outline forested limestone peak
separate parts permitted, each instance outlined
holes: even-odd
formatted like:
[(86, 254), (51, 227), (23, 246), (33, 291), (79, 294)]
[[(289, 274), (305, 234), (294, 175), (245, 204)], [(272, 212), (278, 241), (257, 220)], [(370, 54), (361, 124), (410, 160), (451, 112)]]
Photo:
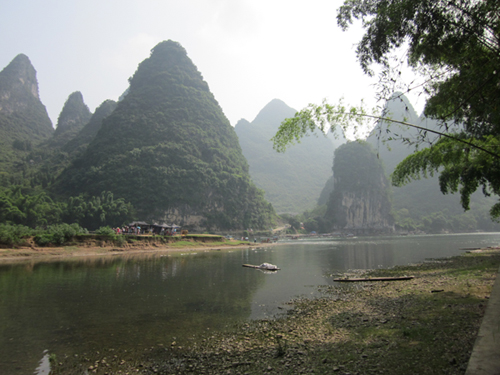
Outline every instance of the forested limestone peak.
[(411, 123), (415, 123), (419, 117), (410, 101), (403, 93), (399, 92), (395, 92), (389, 99), (386, 103), (385, 108), (385, 115), (389, 117), (394, 117), (403, 115), (405, 119), (405, 122)]
[(160, 77), (167, 72), (170, 76), (171, 83), (181, 84), (186, 87), (190, 87), (207, 92), (209, 92), (208, 84), (204, 81), (201, 74), (189, 58), (185, 49), (179, 43), (170, 40), (161, 42), (152, 49), (150, 58), (143, 61), (130, 81), (130, 91), (138, 90), (142, 87), (147, 87), (156, 83), (156, 79), (164, 80), (166, 76)]
[(58, 193), (73, 195), (83, 193), (92, 195), (107, 191), (132, 203), (143, 220), (150, 220), (173, 222), (186, 226), (212, 228), (256, 228), (268, 226), (273, 219), (274, 213), (270, 204), (264, 201), (263, 194), (251, 182), (246, 161), (241, 152), (237, 136), (202, 77), (182, 46), (174, 41), (165, 41), (153, 48), (150, 57), (142, 62), (131, 79), (128, 93), (117, 105), (115, 110), (103, 120), (102, 126), (82, 156), (63, 172), (56, 184), (55, 189)]
[(245, 119), (238, 120), (240, 121), (234, 126), (239, 138), (244, 137), (247, 132), (252, 132), (250, 133), (258, 132), (262, 136), (269, 139), (275, 134), (278, 129), (280, 124), (285, 118), (293, 116), (296, 111), (290, 107), (280, 99), (274, 99), (261, 109), (255, 118), (251, 123)]
[[(374, 147), (385, 164), (387, 174), (391, 174), (397, 164), (407, 156), (414, 151), (414, 147), (403, 141), (405, 139), (411, 142), (417, 140), (418, 131), (408, 126), (388, 121), (379, 121), (367, 138), (367, 142)], [(406, 96), (396, 91), (385, 104), (382, 116), (393, 120), (426, 127), (428, 124), (422, 124), (423, 119), (419, 117)]]
[(248, 120), (241, 118), (243, 119), (241, 119), (236, 123), (235, 128), (240, 127), (245, 128), (243, 127), (251, 126), (251, 124)]
[[(393, 209), (396, 214), (398, 225), (407, 230), (414, 230), (418, 227), (427, 232), (436, 232), (447, 230), (458, 232), (476, 230), (497, 230), (498, 226), (490, 221), (488, 210), (496, 199), (492, 197), (484, 197), (480, 191), (471, 196), (471, 211), (464, 212), (460, 203), (460, 196), (456, 194), (450, 194), (442, 195), (438, 175), (434, 174), (400, 187), (393, 187), (392, 192)], [(387, 113), (392, 119), (417, 125), (429, 131), (419, 131), (414, 128), (384, 121), (380, 121), (367, 139), (368, 143), (375, 147), (379, 158), (384, 164), (387, 176), (391, 174), (397, 165), (416, 150), (416, 146), (407, 142), (417, 142), (426, 139), (422, 144), (426, 146), (435, 142), (438, 136), (431, 131), (444, 131), (437, 120), (426, 118), (423, 114), (418, 117), (407, 97), (396, 92), (386, 104)], [(447, 126), (450, 132), (460, 126), (448, 121)]]
[(328, 203), (326, 218), (332, 221), (334, 230), (342, 230), (355, 231), (359, 233), (365, 233), (390, 232), (394, 230), (394, 221), (390, 199), (390, 186), (385, 174), (382, 164), (369, 144), (363, 141), (347, 142), (335, 151), (333, 171), (334, 175), (334, 187)]
[(88, 107), (84, 102), (82, 92), (76, 91), (69, 95), (58, 118), (57, 126), (54, 135), (58, 136), (68, 131), (79, 130), (85, 126), (90, 119), (92, 115)]

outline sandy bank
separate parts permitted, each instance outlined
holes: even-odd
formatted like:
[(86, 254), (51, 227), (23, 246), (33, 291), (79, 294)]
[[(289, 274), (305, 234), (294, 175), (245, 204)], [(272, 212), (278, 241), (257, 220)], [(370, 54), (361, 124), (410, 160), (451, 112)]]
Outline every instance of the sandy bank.
[(108, 256), (140, 254), (167, 253), (198, 251), (217, 251), (233, 249), (253, 248), (273, 246), (278, 245), (273, 243), (236, 243), (232, 244), (230, 240), (223, 244), (217, 243), (212, 243), (192, 242), (188, 244), (184, 243), (182, 245), (174, 244), (166, 244), (162, 245), (145, 243), (122, 247), (106, 244), (102, 246), (96, 246), (95, 244), (80, 246), (40, 247), (33, 246), (14, 249), (0, 249), (0, 263), (8, 263), (29, 260), (46, 260), (62, 258), (84, 257), (95, 256)]

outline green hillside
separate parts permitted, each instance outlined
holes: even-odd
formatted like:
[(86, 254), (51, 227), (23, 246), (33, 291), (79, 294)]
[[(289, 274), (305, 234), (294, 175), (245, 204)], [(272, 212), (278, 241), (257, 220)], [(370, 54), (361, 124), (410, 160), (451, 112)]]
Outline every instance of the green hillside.
[(101, 127), (103, 120), (113, 112), (117, 105), (116, 101), (110, 100), (106, 100), (97, 108), (91, 118), (81, 130), (68, 142), (62, 147), (64, 152), (71, 153), (83, 152), (91, 141), (94, 139)]
[(299, 213), (314, 207), (326, 182), (332, 173), (332, 160), (334, 149), (333, 143), (329, 138), (321, 136), (312, 136), (304, 138), (301, 143), (291, 147), (284, 153), (277, 153), (272, 147), (271, 139), (276, 132), (281, 122), (286, 118), (293, 117), (296, 111), (280, 100), (274, 99), (262, 109), (255, 119), (250, 123), (245, 120), (240, 120), (235, 127), (243, 153), (249, 164), (252, 179), (258, 187), (264, 190), (266, 199), (270, 202), (278, 213)]
[(92, 140), (82, 156), (78, 157), (59, 177), (52, 191), (61, 195), (77, 195), (81, 193), (98, 196), (102, 191), (111, 191), (116, 196), (131, 202), (144, 220), (174, 220), (185, 225), (231, 229), (252, 227), (259, 228), (268, 227), (275, 216), (272, 207), (263, 198), (263, 194), (251, 182), (246, 161), (242, 154), (236, 135), (198, 70), (188, 57), (185, 50), (176, 42), (166, 40), (153, 48), (151, 56), (142, 62), (131, 79), (128, 93), (109, 116), (105, 118), (97, 136)]
[(82, 127), (82, 123), (88, 119), (89, 110), (83, 102), (82, 96), (78, 94), (76, 102), (71, 104), (70, 100), (67, 101), (59, 117), (63, 124), (68, 124), (67, 130), (59, 133), (55, 132), (54, 136), (29, 153), (29, 159), (35, 161), (27, 166), (25, 175), (30, 179), (30, 184), (33, 188), (39, 185), (44, 189), (48, 187), (65, 168), (69, 167), (74, 159), (82, 155), (101, 127), (103, 119), (110, 115), (116, 107), (116, 102), (111, 100), (107, 100), (101, 104), (91, 116), (87, 123)]

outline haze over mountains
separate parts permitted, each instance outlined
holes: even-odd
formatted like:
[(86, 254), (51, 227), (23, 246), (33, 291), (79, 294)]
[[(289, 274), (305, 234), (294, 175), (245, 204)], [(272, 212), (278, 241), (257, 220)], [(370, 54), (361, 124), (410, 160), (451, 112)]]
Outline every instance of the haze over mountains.
[[(130, 85), (118, 103), (107, 99), (92, 114), (85, 103), (82, 93), (77, 91), (70, 94), (60, 114), (55, 131), (39, 97), (36, 71), (26, 55), (18, 55), (0, 74), (0, 201), (10, 221), (27, 216), (18, 205), (27, 197), (33, 197), (30, 212), (51, 212), (43, 221), (78, 220), (106, 222), (106, 212), (95, 208), (103, 202), (123, 213), (114, 217), (116, 223), (131, 215), (140, 220), (177, 223), (194, 230), (221, 230), (255, 228), (269, 228), (275, 221), (275, 212), (298, 214), (312, 209), (318, 204), (329, 208), (316, 222), (324, 230), (370, 227), (391, 228), (395, 219), (396, 228), (461, 231), (498, 229), (498, 225), (491, 223), (488, 212), (492, 199), (477, 193), (473, 196), (470, 212), (463, 213), (457, 196), (441, 195), (436, 178), (413, 182), (402, 188), (391, 188), (378, 177), (379, 184), (366, 180), (363, 185), (375, 187), (348, 199), (350, 175), (356, 175), (355, 165), (368, 165), (370, 157), (358, 161), (355, 156), (367, 154), (364, 149), (348, 153), (354, 146), (345, 145), (336, 157), (339, 164), (348, 165), (337, 178), (332, 177), (333, 151), (346, 140), (342, 137), (334, 142), (328, 137), (311, 135), (281, 155), (273, 150), (271, 140), (282, 121), (297, 112), (278, 99), (274, 99), (263, 108), (252, 122), (242, 119), (232, 128), (205, 81), (181, 45), (171, 40), (157, 45), (140, 65), (130, 81)], [(413, 129), (391, 129), (399, 135), (389, 142), (390, 152), (380, 140), (379, 134), (385, 134), (385, 124), (380, 122), (367, 139), (385, 165), (387, 177), (399, 162), (414, 150), (399, 139), (419, 136)], [(433, 128), (435, 123), (417, 115), (406, 98), (400, 95), (386, 104), (393, 117)], [(389, 208), (391, 199), (381, 195), (375, 196), (371, 193), (376, 189), (392, 191), (392, 213)], [(340, 184), (345, 192), (338, 195)], [(367, 179), (371, 173), (361, 173)]]
[(277, 153), (273, 148), (270, 139), (274, 136), (283, 120), (289, 117), (293, 117), (296, 111), (280, 100), (274, 99), (263, 108), (251, 123), (243, 119), (238, 122), (235, 127), (243, 153), (250, 166), (250, 173), (255, 184), (265, 191), (265, 197), (273, 206), (278, 213), (300, 213), (314, 207), (325, 184), (331, 174), (334, 145), (330, 137), (318, 136), (313, 135), (305, 138), (299, 143), (290, 147), (285, 153)]
[[(274, 209), (263, 198), (263, 193), (251, 182), (246, 161), (242, 154), (236, 135), (202, 77), (181, 46), (174, 41), (166, 41), (157, 45), (131, 78), (128, 92), (120, 103), (104, 102), (93, 118), (78, 91), (70, 95), (59, 117), (57, 131), (51, 131), (50, 121), (39, 121), (40, 114), (25, 126), (21, 117), (30, 100), (44, 110), (38, 99), (35, 71), (26, 57), (18, 57), (1, 73), (11, 79), (4, 87), (4, 98), (12, 98), (18, 91), (23, 95), (2, 106), (4, 112), (15, 117), (11, 122), (2, 121), (1, 130), (10, 134), (9, 142), (5, 142), (5, 149), (14, 150), (13, 141), (26, 139), (38, 145), (45, 141), (42, 149), (27, 150), (16, 156), (20, 166), (1, 165), (2, 173), (10, 178), (3, 186), (8, 186), (15, 182), (36, 188), (35, 177), (43, 171), (55, 174), (46, 189), (57, 199), (67, 199), (76, 195), (97, 196), (107, 191), (133, 204), (139, 217), (144, 220), (169, 221), (196, 228), (209, 228), (228, 229), (269, 227), (274, 219)], [(25, 128), (31, 131), (23, 139), (18, 131)]]
[[(437, 231), (442, 226), (442, 230), (457, 231), (468, 231), (477, 229), (488, 230), (499, 230), (499, 226), (491, 221), (489, 214), (489, 209), (496, 198), (486, 197), (479, 191), (472, 195), (470, 211), (465, 212), (461, 206), (459, 194), (451, 194), (443, 195), (439, 188), (438, 175), (413, 181), (402, 187), (392, 187), (393, 207), (396, 216), (400, 224), (409, 223), (416, 223), (425, 221)], [(380, 159), (384, 162), (387, 175), (391, 174), (399, 162), (415, 151), (415, 145), (410, 145), (402, 141), (402, 139), (416, 141), (424, 135), (429, 142), (437, 139), (438, 135), (428, 132), (420, 132), (413, 128), (401, 125), (389, 124), (380, 121), (366, 140), (376, 149)], [(406, 97), (396, 92), (386, 105), (387, 115), (393, 119), (408, 122), (431, 130), (442, 131), (437, 122), (422, 115), (419, 117)], [(455, 125), (449, 124), (451, 132)], [(427, 147), (430, 143), (426, 142), (422, 147)], [(390, 134), (385, 132), (389, 125)]]
[[(474, 193), (471, 200), (471, 209), (465, 213), (461, 206), (459, 194), (442, 195), (437, 176), (413, 181), (402, 187), (395, 187), (384, 181), (404, 158), (414, 152), (416, 143), (408, 143), (419, 141), (424, 137), (428, 141), (420, 144), (425, 147), (439, 136), (431, 131), (442, 131), (437, 122), (417, 115), (408, 99), (400, 93), (395, 93), (385, 106), (384, 116), (420, 126), (428, 130), (419, 131), (414, 128), (389, 122), (379, 122), (373, 130), (365, 142), (351, 142), (338, 148), (335, 153), (333, 164), (334, 175), (329, 178), (321, 192), (317, 209), (301, 218), (308, 229), (317, 228), (321, 231), (340, 231), (360, 234), (377, 233), (387, 233), (394, 230), (406, 232), (423, 231), (429, 233), (454, 232), (466, 232), (478, 230), (494, 231), (500, 229), (500, 225), (491, 221), (489, 210), (497, 198), (486, 197), (480, 192)], [(448, 124), (452, 132), (454, 124)]]

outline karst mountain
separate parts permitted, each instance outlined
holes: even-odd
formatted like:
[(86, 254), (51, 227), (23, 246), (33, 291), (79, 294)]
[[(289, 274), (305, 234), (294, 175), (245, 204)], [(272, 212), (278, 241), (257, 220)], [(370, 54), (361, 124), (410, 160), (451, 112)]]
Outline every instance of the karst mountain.
[[(21, 168), (21, 162), (27, 153), (43, 141), (48, 139), (54, 131), (52, 124), (45, 107), (40, 100), (36, 71), (28, 57), (23, 54), (19, 54), (0, 73), (0, 172), (9, 173), (14, 173)], [(3, 173), (2, 178), (7, 177)]]
[(102, 126), (83, 154), (74, 161), (59, 177), (53, 189), (57, 194), (72, 195), (85, 194), (98, 195), (103, 191), (111, 191), (117, 197), (123, 198), (132, 203), (142, 219), (179, 223), (194, 228), (236, 229), (269, 226), (275, 215), (272, 206), (264, 200), (263, 193), (251, 182), (247, 163), (242, 153), (236, 134), (197, 68), (189, 58), (184, 48), (176, 42), (165, 40), (152, 49), (150, 57), (142, 62), (131, 79), (127, 95), (117, 105), (113, 112), (102, 121)]

